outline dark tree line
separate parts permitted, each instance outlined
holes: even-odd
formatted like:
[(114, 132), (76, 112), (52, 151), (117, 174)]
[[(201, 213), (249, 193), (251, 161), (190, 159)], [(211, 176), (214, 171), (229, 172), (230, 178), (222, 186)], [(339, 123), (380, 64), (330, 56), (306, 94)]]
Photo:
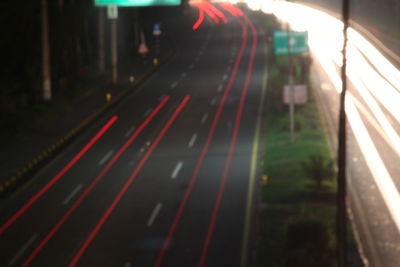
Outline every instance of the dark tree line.
[[(13, 113), (32, 106), (41, 101), (41, 11), (40, 0), (24, 0), (20, 1), (10, 0), (3, 0), (0, 5), (1, 13), (1, 33), (0, 50), (2, 54), (0, 91), (1, 113)], [(48, 0), (52, 85), (54, 95), (59, 94), (73, 86), (73, 81), (77, 81), (84, 74), (84, 70), (94, 64), (96, 60), (97, 38), (97, 13), (92, 0)]]

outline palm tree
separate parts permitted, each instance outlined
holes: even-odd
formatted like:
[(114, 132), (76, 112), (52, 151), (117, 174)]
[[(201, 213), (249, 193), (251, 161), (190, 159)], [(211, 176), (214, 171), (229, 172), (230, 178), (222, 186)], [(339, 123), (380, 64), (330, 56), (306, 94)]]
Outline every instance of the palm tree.
[(304, 171), (315, 183), (317, 187), (317, 190), (321, 190), (323, 181), (327, 179), (332, 179), (334, 175), (334, 168), (333, 161), (331, 161), (325, 162), (324, 158), (322, 156), (316, 155), (311, 155), (307, 161), (303, 161), (302, 160), (301, 165)]

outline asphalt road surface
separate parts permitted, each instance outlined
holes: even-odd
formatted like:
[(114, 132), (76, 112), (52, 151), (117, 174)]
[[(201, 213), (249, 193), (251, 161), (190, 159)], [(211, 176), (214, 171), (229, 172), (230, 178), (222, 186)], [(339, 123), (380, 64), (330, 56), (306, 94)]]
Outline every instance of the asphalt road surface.
[[(229, 22), (217, 24), (207, 17), (196, 31), (191, 30), (192, 25), (183, 25), (177, 40), (179, 50), (175, 58), (108, 113), (28, 183), (3, 204), (0, 213), (0, 266), (182, 266), (238, 266), (241, 259), (252, 150), (262, 89), (262, 79), (265, 68), (262, 38), (257, 39), (256, 29), (246, 16), (233, 16), (223, 10)], [(190, 21), (196, 22), (197, 11)]]

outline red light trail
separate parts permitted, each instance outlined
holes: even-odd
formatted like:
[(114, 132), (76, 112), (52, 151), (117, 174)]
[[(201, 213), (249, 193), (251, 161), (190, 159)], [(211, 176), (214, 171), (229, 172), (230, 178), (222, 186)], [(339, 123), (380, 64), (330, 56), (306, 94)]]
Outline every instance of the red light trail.
[(187, 95), (180, 104), (166, 124), (164, 126), (155, 140), (141, 160), (137, 166), (132, 174), (126, 182), (123, 187), (114, 200), (108, 208), (102, 217), (78, 251), (69, 265), (69, 267), (75, 267), (79, 260), (90, 244), (100, 229), (110, 216), (112, 212), (117, 205), (120, 201), (129, 187), (136, 178), (138, 174), (151, 155), (154, 150), (163, 138), (170, 127), (182, 110), (191, 97)]
[(89, 194), (92, 190), (105, 175), (114, 164), (119, 158), (122, 154), (137, 137), (152, 120), (165, 104), (169, 101), (170, 97), (166, 96), (160, 103), (133, 134), (128, 140), (113, 157), (110, 161), (100, 173), (85, 190), (73, 204), (70, 208), (56, 224), (39, 244), (25, 261), (22, 266), (25, 267), (29, 265), (35, 258), (52, 237), (54, 236), (59, 229), (67, 220), (71, 215), (80, 205)]
[(84, 154), (90, 149), (107, 130), (113, 125), (118, 118), (118, 116), (113, 116), (107, 123), (84, 147), (59, 173), (55, 176), (38, 192), (27, 202), (10, 218), (1, 226), (0, 230), (0, 234), (7, 230), (19, 217), (28, 209), (47, 191), (67, 172), (71, 169)]

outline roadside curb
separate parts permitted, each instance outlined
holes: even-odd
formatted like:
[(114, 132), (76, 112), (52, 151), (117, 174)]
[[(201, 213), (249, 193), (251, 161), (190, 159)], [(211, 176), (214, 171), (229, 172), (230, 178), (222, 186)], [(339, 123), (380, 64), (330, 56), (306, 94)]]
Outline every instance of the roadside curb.
[(56, 141), (41, 152), (27, 164), (8, 179), (0, 183), (0, 197), (5, 197), (17, 189), (31, 178), (40, 170), (44, 167), (57, 155), (70, 144), (85, 130), (94, 123), (97, 119), (111, 108), (118, 104), (124, 97), (133, 91), (150, 77), (161, 67), (170, 61), (176, 54), (176, 50), (173, 50), (159, 61), (157, 65), (150, 68), (143, 74), (129, 87), (123, 90), (116, 96), (82, 121)]

